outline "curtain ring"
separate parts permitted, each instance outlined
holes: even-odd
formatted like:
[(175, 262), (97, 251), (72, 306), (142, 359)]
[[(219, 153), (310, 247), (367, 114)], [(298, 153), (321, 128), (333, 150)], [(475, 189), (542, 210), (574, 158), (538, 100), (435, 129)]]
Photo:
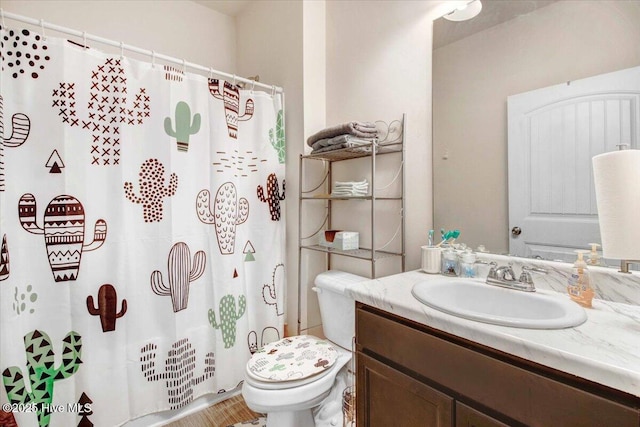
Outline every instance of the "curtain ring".
[(124, 59), (124, 44), (121, 40), (120, 44), (121, 54), (121, 59)]
[[(42, 19), (40, 19), (40, 23), (41, 29), (43, 40), (47, 40), (46, 39), (44, 24), (44, 20)], [(4, 24), (4, 15), (3, 17), (3, 26)]]
[(155, 69), (155, 51), (153, 50), (151, 51), (152, 63), (152, 68)]
[(209, 79), (212, 80), (213, 78), (213, 69), (211, 66), (209, 69)]
[(87, 46), (87, 42), (86, 31), (84, 31), (82, 32), (83, 42), (83, 46), (85, 49), (89, 46)]
[(6, 29), (4, 17), (4, 11), (1, 7), (0, 9), (0, 17), (2, 28), (2, 29)]
[(272, 91), (271, 95), (274, 96), (275, 96), (276, 92), (276, 86), (274, 85), (272, 85)]
[(233, 86), (236, 86), (236, 76), (237, 75), (233, 74), (233, 83), (232, 81)]
[(252, 79), (252, 86), (251, 91), (253, 92), (255, 88), (255, 83), (256, 83), (255, 79)]
[(183, 66), (183, 74), (187, 75), (186, 74), (187, 68), (186, 64), (186, 60), (184, 59), (182, 60)]

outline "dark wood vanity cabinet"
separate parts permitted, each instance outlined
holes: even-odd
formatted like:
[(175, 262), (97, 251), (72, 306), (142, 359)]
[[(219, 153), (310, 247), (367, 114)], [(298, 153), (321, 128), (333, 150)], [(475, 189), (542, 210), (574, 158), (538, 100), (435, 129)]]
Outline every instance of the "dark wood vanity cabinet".
[(552, 369), (428, 327), (357, 302), (356, 319), (357, 366), (357, 427), (445, 427), (494, 427), (517, 426), (556, 427), (640, 427), (640, 398)]

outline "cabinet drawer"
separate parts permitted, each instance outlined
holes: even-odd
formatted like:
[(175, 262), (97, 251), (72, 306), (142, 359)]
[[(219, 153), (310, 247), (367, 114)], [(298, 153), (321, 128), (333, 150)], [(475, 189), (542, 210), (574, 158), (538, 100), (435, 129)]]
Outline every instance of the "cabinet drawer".
[(509, 426), (487, 415), (459, 402), (456, 402), (455, 408), (456, 420), (455, 427), (509, 427)]
[(368, 427), (414, 427), (418, 426), (441, 427), (452, 427), (454, 402), (452, 398), (430, 387), (407, 375), (385, 365), (365, 355), (357, 353), (357, 389), (356, 393), (357, 405), (357, 425)]
[(630, 407), (541, 375), (492, 357), (476, 349), (466, 341), (464, 346), (426, 332), (427, 328), (420, 330), (382, 316), (379, 311), (359, 303), (356, 315), (356, 337), (359, 350), (374, 357), (381, 356), (399, 367), (422, 376), (430, 382), (441, 386), (457, 400), (473, 402), (492, 409), (514, 420), (532, 426), (546, 427), (551, 426), (595, 426), (638, 427), (640, 423), (637, 407)]

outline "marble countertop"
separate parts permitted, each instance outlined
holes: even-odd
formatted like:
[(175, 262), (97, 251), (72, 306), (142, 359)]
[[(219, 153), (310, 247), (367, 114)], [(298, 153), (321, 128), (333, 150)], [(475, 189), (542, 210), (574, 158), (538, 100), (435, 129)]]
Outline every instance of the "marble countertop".
[[(592, 309), (587, 309), (588, 320), (579, 327), (555, 330), (522, 329), (482, 323), (453, 316), (421, 304), (411, 294), (412, 287), (418, 282), (443, 278), (445, 276), (427, 274), (417, 270), (358, 283), (349, 287), (349, 291), (355, 300), (431, 327), (558, 370), (578, 376), (640, 397), (640, 306), (594, 299)], [(559, 295), (568, 299), (567, 295), (550, 290), (538, 289), (539, 293)]]

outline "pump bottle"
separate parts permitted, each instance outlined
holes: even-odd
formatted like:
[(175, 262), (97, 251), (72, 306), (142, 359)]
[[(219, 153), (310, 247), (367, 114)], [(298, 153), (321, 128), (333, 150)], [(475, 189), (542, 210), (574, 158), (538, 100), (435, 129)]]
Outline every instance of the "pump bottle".
[(583, 254), (589, 251), (576, 250), (578, 257), (572, 269), (571, 275), (568, 280), (567, 290), (571, 299), (586, 308), (591, 308), (594, 295), (594, 291), (591, 285), (589, 272), (586, 263), (583, 258)]

